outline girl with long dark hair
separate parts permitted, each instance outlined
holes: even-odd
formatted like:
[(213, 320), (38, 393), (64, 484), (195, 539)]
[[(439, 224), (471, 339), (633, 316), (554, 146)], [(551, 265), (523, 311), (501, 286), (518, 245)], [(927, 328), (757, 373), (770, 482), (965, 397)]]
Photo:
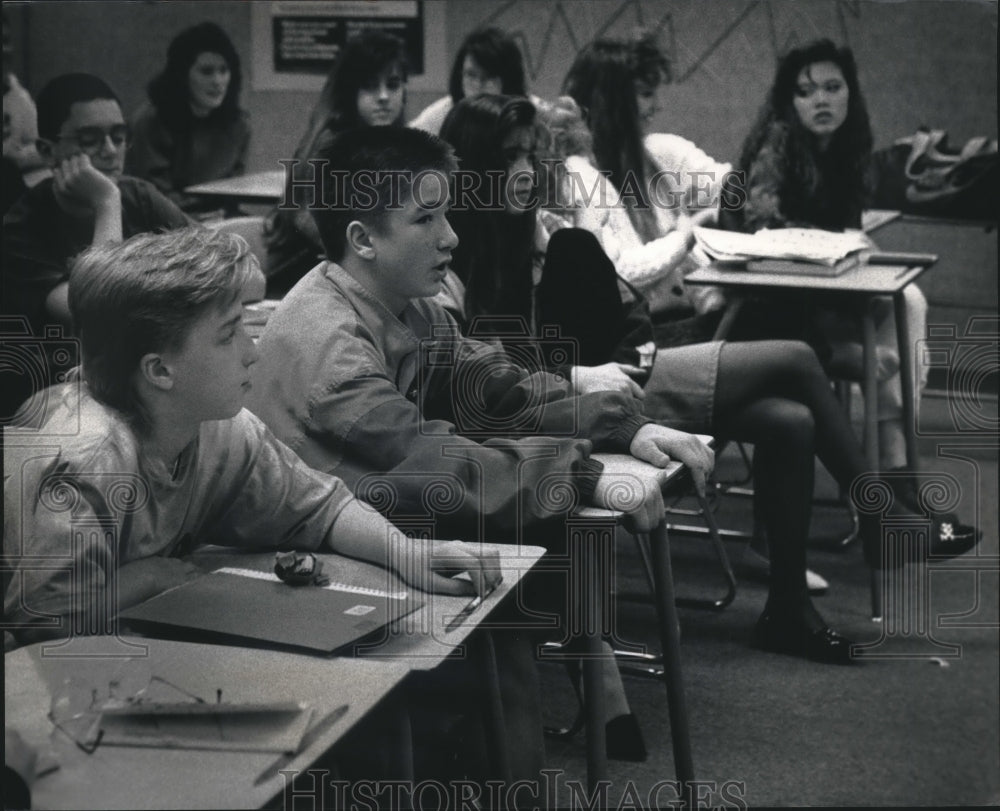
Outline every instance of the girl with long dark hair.
[(196, 215), (212, 209), (217, 205), (183, 193), (184, 188), (195, 184), (243, 174), (251, 133), (247, 113), (239, 107), (242, 76), (239, 57), (227, 34), (215, 23), (205, 22), (182, 31), (169, 45), (166, 68), (148, 85), (149, 102), (140, 109), (132, 121), (132, 136), (125, 169), (127, 173), (149, 180), (183, 209)]
[[(738, 172), (727, 179), (727, 192), (720, 213), (720, 225), (730, 230), (756, 231), (760, 229), (798, 226), (837, 231), (862, 228), (862, 213), (868, 199), (873, 137), (852, 51), (823, 38), (790, 51), (780, 60), (775, 78), (755, 124), (742, 147)], [(854, 301), (840, 302), (827, 297), (816, 303), (797, 296), (782, 296), (755, 303), (746, 313), (757, 318), (745, 320), (742, 327), (752, 334), (780, 329), (787, 334), (800, 334), (812, 343), (831, 369), (860, 370), (862, 352)], [(889, 299), (877, 303), (877, 345), (880, 369), (878, 386), (880, 461), (884, 469), (902, 468), (907, 464), (902, 416), (902, 389), (898, 369), (899, 358), (894, 317)], [(910, 285), (903, 290), (911, 346), (926, 335), (927, 302), (917, 285)], [(927, 378), (916, 381), (915, 414)]]
[(526, 95), (525, 69), (522, 52), (513, 37), (498, 27), (476, 28), (466, 36), (454, 58), (449, 76), (448, 93), (425, 108), (407, 125), (439, 135), (444, 120), (454, 105), (466, 97), (474, 96), (484, 92), (511, 95)]

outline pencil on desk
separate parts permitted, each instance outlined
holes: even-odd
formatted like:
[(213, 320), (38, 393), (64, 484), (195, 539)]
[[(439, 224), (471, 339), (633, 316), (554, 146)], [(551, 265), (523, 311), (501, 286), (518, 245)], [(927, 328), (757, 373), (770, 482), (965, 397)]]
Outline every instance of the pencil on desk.
[(492, 587), (485, 594), (476, 596), (459, 611), (446, 626), (446, 632), (450, 632), (458, 627), (473, 613), (478, 609), (485, 599), (491, 595), (496, 587)]

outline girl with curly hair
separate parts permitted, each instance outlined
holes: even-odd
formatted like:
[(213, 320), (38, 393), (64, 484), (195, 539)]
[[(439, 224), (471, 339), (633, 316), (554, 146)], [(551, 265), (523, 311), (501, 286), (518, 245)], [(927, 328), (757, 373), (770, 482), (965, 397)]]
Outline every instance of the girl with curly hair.
[(251, 133), (247, 113), (240, 108), (241, 73), (240, 60), (230, 39), (220, 27), (210, 21), (183, 30), (169, 45), (165, 70), (150, 82), (148, 89), (149, 101), (137, 113), (132, 122), (132, 136), (125, 169), (126, 173), (146, 179), (186, 211), (195, 215), (204, 215), (218, 205), (182, 193), (190, 185), (243, 174)]
[(873, 142), (867, 109), (858, 81), (856, 64), (849, 48), (837, 48), (830, 40), (821, 40), (789, 52), (780, 63), (771, 89), (755, 124), (743, 145), (739, 165), (746, 173), (746, 201), (743, 206), (725, 210), (725, 225), (752, 232), (761, 228), (805, 225), (830, 230), (861, 227), (861, 216), (867, 197), (867, 177)]
[(690, 252), (694, 244), (693, 226), (713, 219), (720, 188), (730, 166), (714, 160), (689, 140), (673, 134), (652, 131), (653, 123), (660, 111), (659, 90), (671, 77), (671, 66), (651, 35), (645, 34), (629, 40), (599, 38), (581, 50), (566, 76), (563, 91), (577, 103), (592, 137), (594, 167), (583, 164), (574, 168), (573, 180), (586, 207), (598, 206), (608, 211), (603, 227), (595, 233), (622, 276), (642, 290), (657, 321), (688, 321), (692, 328), (700, 326), (699, 336), (706, 339), (714, 328), (713, 318), (696, 318), (719, 310), (724, 300), (715, 288), (686, 288), (683, 277), (698, 264)]

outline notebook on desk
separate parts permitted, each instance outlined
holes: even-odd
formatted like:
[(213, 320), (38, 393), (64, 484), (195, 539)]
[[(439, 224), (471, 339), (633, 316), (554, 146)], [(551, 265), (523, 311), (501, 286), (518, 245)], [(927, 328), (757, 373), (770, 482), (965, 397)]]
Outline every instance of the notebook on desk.
[(229, 568), (209, 573), (119, 613), (119, 619), (135, 630), (163, 632), (171, 636), (184, 635), (221, 642), (245, 643), (249, 641), (285, 648), (297, 648), (319, 653), (332, 653), (371, 634), (424, 605), (410, 592), (359, 588), (336, 583), (325, 586), (290, 586), (269, 573)]

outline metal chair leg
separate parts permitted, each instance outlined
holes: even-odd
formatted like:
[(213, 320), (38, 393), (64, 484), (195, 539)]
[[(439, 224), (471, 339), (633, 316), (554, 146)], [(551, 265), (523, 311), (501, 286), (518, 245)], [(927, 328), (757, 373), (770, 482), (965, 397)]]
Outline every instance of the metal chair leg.
[(735, 598), (737, 590), (736, 581), (728, 555), (723, 544), (720, 531), (705, 496), (698, 493), (697, 497), (719, 562), (722, 567), (727, 589), (723, 596), (715, 599), (682, 597), (677, 599), (677, 605), (714, 610), (721, 610), (730, 604)]
[(694, 775), (688, 716), (682, 676), (679, 641), (679, 628), (673, 584), (668, 533), (664, 521), (651, 534), (651, 539), (657, 610), (665, 668), (664, 681), (667, 694), (676, 777), (685, 787), (684, 794), (686, 800), (690, 800), (688, 794)]

